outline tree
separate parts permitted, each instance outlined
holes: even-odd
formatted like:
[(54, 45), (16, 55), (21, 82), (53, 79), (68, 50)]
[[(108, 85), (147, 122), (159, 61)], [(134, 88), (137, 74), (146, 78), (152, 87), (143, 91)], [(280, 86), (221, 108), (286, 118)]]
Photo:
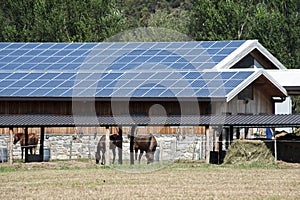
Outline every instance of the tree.
[(3, 25), (0, 30), (0, 37), (1, 41), (45, 41), (43, 42), (54, 41), (60, 42), (65, 41), (102, 41), (106, 38), (111, 36), (122, 30), (125, 23), (124, 15), (117, 9), (114, 1), (110, 0), (55, 0), (50, 1), (46, 0), (41, 0), (19, 1), (9, 0), (0, 5), (0, 19)]
[(153, 27), (158, 27), (165, 28), (179, 32), (184, 34), (188, 34), (188, 31), (189, 15), (188, 11), (180, 8), (176, 8), (169, 11), (166, 9), (160, 9), (156, 10), (156, 12), (150, 15), (148, 22), (148, 26)]
[(222, 40), (245, 39), (257, 39), (264, 46), (288, 68), (299, 68), (299, 49), (300, 43), (299, 38), (300, 28), (299, 3), (295, 0), (278, 1), (252, 0), (248, 1), (234, 0), (223, 1), (209, 0), (194, 0), (192, 5), (191, 18), (189, 26), (189, 32), (192, 37), (197, 40)]

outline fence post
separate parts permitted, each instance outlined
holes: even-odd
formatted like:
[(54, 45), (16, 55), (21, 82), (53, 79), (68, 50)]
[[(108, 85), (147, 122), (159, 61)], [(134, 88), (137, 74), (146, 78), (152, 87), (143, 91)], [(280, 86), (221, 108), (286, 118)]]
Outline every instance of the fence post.
[(206, 163), (209, 164), (210, 158), (210, 127), (206, 126), (206, 132), (205, 130), (206, 134)]
[(9, 158), (10, 156), (9, 160), (9, 164), (12, 165), (13, 163), (13, 128), (11, 127), (9, 128), (10, 138), (10, 143), (9, 148), (10, 146), (9, 151)]
[(1, 148), (1, 160), (3, 164), (4, 162), (4, 150), (5, 149)]
[(110, 137), (109, 139), (110, 135), (110, 130), (108, 126), (106, 128), (105, 146), (105, 165), (108, 165), (106, 166), (110, 165), (110, 148), (109, 150), (110, 144)]
[(277, 161), (277, 145), (276, 138), (274, 138), (274, 150), (275, 164)]
[(92, 130), (91, 132), (91, 127), (89, 127), (88, 130), (89, 139), (87, 140), (89, 140), (88, 143), (88, 159), (92, 160), (91, 159), (91, 136)]
[(69, 160), (71, 160), (72, 156), (72, 143), (73, 143), (71, 139), (70, 146), (70, 151)]
[(160, 152), (159, 157), (160, 165), (164, 164), (163, 163), (163, 146), (164, 142), (161, 138), (160, 143), (160, 150), (159, 154)]

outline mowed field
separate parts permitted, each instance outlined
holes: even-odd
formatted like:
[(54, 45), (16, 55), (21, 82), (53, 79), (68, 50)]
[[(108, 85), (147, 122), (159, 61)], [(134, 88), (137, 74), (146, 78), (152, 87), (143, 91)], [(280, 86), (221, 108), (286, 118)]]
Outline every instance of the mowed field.
[(32, 163), (17, 163), (12, 166), (5, 164), (0, 164), (0, 176), (1, 180), (0, 187), (0, 199), (300, 199), (300, 170), (299, 165), (293, 166), (245, 167), (209, 165), (201, 163), (179, 163), (163, 166), (148, 165), (132, 166), (116, 166), (108, 167), (96, 165), (90, 162), (64, 161), (66, 162)]

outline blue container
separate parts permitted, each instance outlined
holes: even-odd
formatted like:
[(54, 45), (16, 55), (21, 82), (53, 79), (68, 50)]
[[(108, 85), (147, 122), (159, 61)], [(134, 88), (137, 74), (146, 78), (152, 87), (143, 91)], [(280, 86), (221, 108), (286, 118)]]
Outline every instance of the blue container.
[(7, 148), (0, 148), (0, 162), (7, 162), (8, 160), (8, 152)]
[(50, 159), (50, 148), (44, 148), (44, 150), (43, 161), (48, 162)]

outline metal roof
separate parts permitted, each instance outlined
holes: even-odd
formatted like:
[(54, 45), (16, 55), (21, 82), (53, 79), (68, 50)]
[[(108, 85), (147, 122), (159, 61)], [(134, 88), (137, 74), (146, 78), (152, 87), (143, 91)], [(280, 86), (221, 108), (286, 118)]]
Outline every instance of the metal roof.
[(296, 94), (300, 94), (300, 78), (299, 80), (300, 74), (300, 70), (298, 69), (287, 69), (285, 70), (267, 70), (268, 73), (283, 87), (287, 90), (288, 94), (292, 94), (290, 95)]
[(144, 116), (104, 116), (100, 117), (87, 115), (89, 116), (81, 115), (82, 116), (61, 115), (0, 115), (0, 127), (50, 127), (95, 126), (131, 126), (135, 125), (145, 126), (149, 125), (156, 126), (181, 126), (224, 126), (247, 127), (295, 127), (300, 126), (300, 115), (272, 115), (210, 115), (198, 116), (194, 115), (178, 116), (150, 116), (152, 117)]
[[(0, 98), (50, 98), (73, 97), (126, 98), (130, 97), (149, 98), (169, 98), (173, 97), (204, 98), (226, 98), (227, 102), (262, 74), (269, 79), (268, 75), (259, 70), (249, 69), (243, 70), (239, 69), (223, 70), (228, 68), (248, 54), (255, 48), (268, 53), (256, 40), (232, 40), (226, 41), (178, 42), (114, 42), (92, 43), (0, 43)], [(270, 81), (278, 88), (282, 95), (286, 96), (285, 90), (275, 82)], [(277, 60), (269, 56), (271, 62)]]

